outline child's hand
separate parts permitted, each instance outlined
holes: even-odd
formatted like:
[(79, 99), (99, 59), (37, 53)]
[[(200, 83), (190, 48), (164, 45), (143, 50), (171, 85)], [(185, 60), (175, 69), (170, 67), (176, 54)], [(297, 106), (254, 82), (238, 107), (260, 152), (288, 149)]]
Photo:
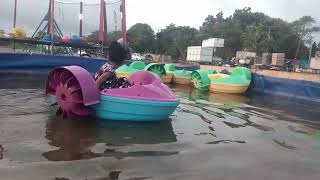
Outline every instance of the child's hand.
[(101, 85), (109, 78), (111, 77), (111, 73), (110, 72), (106, 72), (102, 74), (96, 81), (97, 88), (100, 89)]

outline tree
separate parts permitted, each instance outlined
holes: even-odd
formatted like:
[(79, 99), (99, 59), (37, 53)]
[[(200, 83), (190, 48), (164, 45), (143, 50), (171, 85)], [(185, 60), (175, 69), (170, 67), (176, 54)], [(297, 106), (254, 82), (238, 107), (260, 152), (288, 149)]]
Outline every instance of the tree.
[(130, 46), (133, 50), (140, 53), (151, 52), (153, 51), (153, 46), (155, 38), (154, 32), (151, 27), (147, 24), (137, 23), (128, 30), (128, 34)]
[(316, 21), (310, 16), (304, 16), (299, 19), (293, 22), (292, 23), (292, 28), (295, 33), (299, 38), (299, 40), (296, 52), (295, 59), (297, 58), (300, 48), (302, 41), (304, 41), (308, 43), (308, 44), (312, 44), (313, 34), (313, 33), (318, 32), (320, 31), (320, 28), (317, 26), (315, 26)]
[[(221, 38), (225, 39), (225, 49), (229, 49), (230, 54), (225, 54), (224, 57), (227, 58), (233, 56), (235, 51), (247, 49), (247, 50), (254, 51), (260, 54), (264, 52), (282, 52), (286, 53), (287, 58), (294, 58), (297, 50), (296, 44), (299, 44), (300, 48), (299, 53), (300, 57), (304, 58), (308, 57), (306, 44), (311, 42), (309, 37), (314, 32), (318, 31), (318, 28), (313, 26), (313, 24), (303, 23), (300, 21), (289, 23), (283, 20), (275, 18), (272, 18), (260, 12), (252, 12), (250, 8), (246, 7), (246, 8), (235, 10), (232, 16), (225, 18), (224, 19), (222, 11), (215, 16), (209, 15), (200, 28), (200, 39), (213, 38)], [(304, 38), (301, 38), (301, 31), (297, 31), (300, 24), (304, 24), (308, 25), (304, 32)], [(304, 20), (302, 22), (314, 22), (309, 19), (308, 21)]]
[[(111, 42), (119, 40), (122, 36), (122, 32), (120, 31), (114, 31), (112, 32), (106, 33), (105, 38), (104, 44), (105, 46), (109, 46)], [(89, 34), (87, 38), (88, 42), (99, 43), (99, 31), (97, 30), (95, 31), (93, 31), (90, 35)]]
[(242, 44), (242, 48), (247, 50), (249, 51), (258, 52), (256, 53), (260, 55), (264, 52), (268, 52), (269, 51), (269, 47), (271, 47), (274, 42), (273, 38), (269, 36), (269, 35), (266, 29), (260, 24), (256, 26), (253, 25), (247, 26), (246, 30), (241, 36)]
[(99, 43), (99, 31), (97, 30), (92, 32), (90, 33), (92, 34), (88, 35), (87, 39), (89, 41), (87, 42)]
[(312, 45), (311, 53), (311, 57), (314, 57), (318, 48), (317, 45), (317, 44), (315, 41)]
[(190, 26), (176, 26), (173, 24), (171, 24), (164, 29), (162, 29), (158, 34), (157, 32), (156, 41), (156, 46), (158, 50), (160, 53), (172, 56), (175, 59), (181, 59), (185, 60), (185, 58), (187, 51), (187, 47), (193, 45), (198, 45), (201, 41), (198, 40), (199, 31), (197, 29), (189, 27)]
[(41, 39), (47, 34), (46, 30), (40, 30), (40, 32), (39, 30), (35, 36), (36, 38), (40, 38)]
[(221, 38), (225, 39), (225, 46), (226, 52), (230, 52), (228, 53), (223, 55), (223, 58), (232, 58), (234, 55), (233, 51), (234, 52), (241, 49), (241, 46), (240, 37), (243, 31), (242, 31), (240, 26), (239, 23), (234, 23), (232, 17), (229, 17), (225, 19), (223, 17), (223, 13), (221, 12), (215, 16), (209, 15), (205, 20), (205, 21), (200, 28), (200, 32), (199, 39), (201, 41), (205, 39), (212, 38)]
[(3, 29), (0, 29), (0, 37), (4, 36), (5, 32)]
[[(6, 46), (10, 44), (8, 42), (0, 41), (0, 46)], [(0, 30), (0, 37), (3, 37), (5, 33), (5, 31), (1, 29)]]

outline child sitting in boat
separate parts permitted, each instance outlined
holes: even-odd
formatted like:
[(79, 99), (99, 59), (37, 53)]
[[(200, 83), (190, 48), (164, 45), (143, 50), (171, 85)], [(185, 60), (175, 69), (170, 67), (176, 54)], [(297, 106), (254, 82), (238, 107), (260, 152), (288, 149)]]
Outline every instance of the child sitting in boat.
[(124, 61), (126, 57), (127, 56), (126, 51), (118, 42), (112, 42), (110, 46), (109, 47), (109, 61), (101, 67), (97, 73), (96, 72), (95, 78), (97, 87), (101, 90), (105, 89), (118, 88), (126, 88), (130, 86), (129, 82), (124, 78), (117, 78), (115, 70), (119, 67), (124, 64)]

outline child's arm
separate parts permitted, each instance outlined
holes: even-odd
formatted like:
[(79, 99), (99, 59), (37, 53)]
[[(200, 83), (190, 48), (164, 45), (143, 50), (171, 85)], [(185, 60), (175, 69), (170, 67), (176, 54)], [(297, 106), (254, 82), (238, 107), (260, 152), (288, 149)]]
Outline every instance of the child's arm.
[(100, 87), (104, 81), (105, 82), (110, 76), (111, 78), (111, 72), (106, 72), (102, 74), (96, 81), (97, 88), (100, 89)]

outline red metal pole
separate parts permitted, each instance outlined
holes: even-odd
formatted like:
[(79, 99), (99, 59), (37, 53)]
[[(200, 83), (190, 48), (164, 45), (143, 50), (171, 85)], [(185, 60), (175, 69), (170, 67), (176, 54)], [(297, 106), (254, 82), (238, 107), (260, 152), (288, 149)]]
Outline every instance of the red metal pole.
[[(108, 35), (107, 34), (108, 30), (107, 32), (107, 4), (105, 0), (104, 3), (105, 1), (104, 6), (104, 15), (103, 13), (104, 21), (104, 26), (105, 36)], [(105, 38), (106, 41), (106, 37)]]
[(105, 36), (105, 13), (106, 9), (105, 2), (104, 0), (101, 0), (100, 7), (100, 17), (99, 32), (99, 40), (102, 44), (104, 42)]
[(83, 2), (80, 2), (80, 16), (79, 14), (80, 21), (80, 25), (79, 36), (82, 37), (82, 33), (83, 27), (82, 28), (83, 24), (82, 26), (83, 11)]
[(121, 6), (122, 16), (122, 34), (124, 46), (127, 47), (128, 45), (127, 33), (126, 24), (126, 9), (125, 0), (122, 0)]
[(50, 25), (49, 29), (49, 33), (53, 38), (54, 32), (54, 0), (50, 0), (50, 20), (49, 25)]
[(14, 13), (14, 21), (13, 26), (15, 29), (16, 25), (16, 19), (17, 13), (16, 15), (17, 11), (17, 0), (15, 0)]

